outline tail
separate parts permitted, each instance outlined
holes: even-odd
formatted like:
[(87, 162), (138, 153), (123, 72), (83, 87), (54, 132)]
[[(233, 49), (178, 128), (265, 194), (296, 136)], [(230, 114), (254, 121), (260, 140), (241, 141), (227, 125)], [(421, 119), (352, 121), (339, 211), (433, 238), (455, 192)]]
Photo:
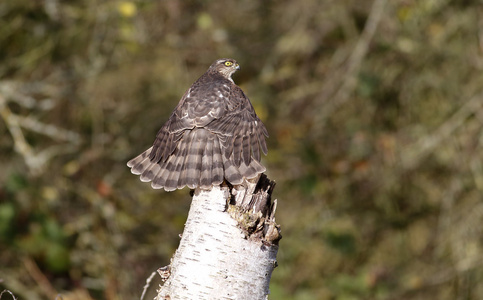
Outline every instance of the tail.
[(233, 154), (228, 158), (223, 154), (217, 134), (202, 128), (194, 128), (196, 129), (186, 131), (178, 143), (174, 152), (170, 155), (166, 161), (155, 162), (150, 159), (151, 147), (127, 163), (133, 174), (140, 175), (140, 180), (144, 182), (151, 182), (151, 186), (155, 189), (163, 189), (167, 191), (171, 191), (188, 186), (191, 190), (197, 187), (208, 189), (215, 185), (220, 185), (224, 178), (233, 185), (238, 185), (242, 183), (245, 178), (250, 180), (266, 170), (259, 162), (252, 157), (251, 161), (247, 165), (243, 160), (238, 168), (235, 164)]

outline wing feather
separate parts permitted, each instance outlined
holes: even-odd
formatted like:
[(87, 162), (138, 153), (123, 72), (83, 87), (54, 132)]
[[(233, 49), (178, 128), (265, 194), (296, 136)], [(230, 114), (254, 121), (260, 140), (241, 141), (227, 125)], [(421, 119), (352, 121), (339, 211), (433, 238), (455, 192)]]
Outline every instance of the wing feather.
[(224, 156), (233, 158), (233, 162), (236, 166), (240, 166), (242, 159), (248, 166), (252, 158), (260, 162), (260, 150), (266, 155), (268, 151), (265, 139), (268, 135), (266, 128), (256, 114), (254, 109), (249, 100), (240, 88), (234, 85), (230, 96), (227, 100), (227, 108), (223, 116), (206, 125), (205, 128), (219, 134), (221, 144), (224, 149)]
[(261, 160), (260, 153), (259, 141), (258, 134), (254, 133), (251, 135), (250, 144), (251, 144), (250, 147), (252, 151), (254, 159), (257, 161), (259, 161)]
[(222, 154), (218, 137), (215, 137), (213, 141), (213, 157), (212, 176), (213, 184), (221, 184), (223, 181), (224, 176), (223, 161)]
[(243, 162), (248, 165), (249, 164), (251, 159), (250, 142), (250, 135), (244, 135), (242, 141), (242, 142)]
[(214, 138), (213, 134), (209, 134), (204, 150), (201, 160), (201, 171), (200, 186), (203, 188), (207, 188), (211, 187), (213, 179), (212, 175), (213, 163), (213, 154)]
[(181, 160), (180, 160), (182, 165), (178, 182), (178, 188), (180, 188), (184, 187), (187, 183), (187, 172), (188, 158), (191, 144), (193, 143), (192, 138), (192, 134), (188, 133), (183, 139), (180, 143), (185, 143), (186, 146), (184, 147), (183, 154)]
[(193, 136), (185, 163), (186, 171), (186, 183), (189, 188), (193, 189), (200, 185), (200, 174), (202, 167), (202, 157), (206, 142), (205, 130), (197, 128), (189, 133)]

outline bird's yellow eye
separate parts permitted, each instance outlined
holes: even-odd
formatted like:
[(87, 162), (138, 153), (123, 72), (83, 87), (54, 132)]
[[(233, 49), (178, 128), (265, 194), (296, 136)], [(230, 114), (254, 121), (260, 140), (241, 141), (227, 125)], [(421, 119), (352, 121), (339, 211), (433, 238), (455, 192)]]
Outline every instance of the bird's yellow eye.
[(229, 61), (227, 61), (224, 63), (226, 67), (227, 65), (228, 67), (232, 65), (233, 63)]

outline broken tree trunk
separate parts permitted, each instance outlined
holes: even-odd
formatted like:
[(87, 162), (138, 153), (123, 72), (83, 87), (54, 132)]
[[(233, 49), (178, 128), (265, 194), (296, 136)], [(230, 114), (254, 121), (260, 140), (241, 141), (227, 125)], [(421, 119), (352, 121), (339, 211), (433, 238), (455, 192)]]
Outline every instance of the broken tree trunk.
[(275, 222), (276, 199), (272, 205), (270, 197), (275, 184), (263, 174), (257, 182), (248, 182), (247, 186), (227, 187), (229, 186), (214, 187), (210, 190), (195, 189), (190, 210), (179, 246), (169, 266), (157, 270), (165, 282), (158, 291), (156, 300), (173, 299), (239, 299), (267, 299), (269, 292), (269, 283), (273, 269), (277, 266), (276, 256), (278, 249), (278, 242), (281, 238), (279, 226)]

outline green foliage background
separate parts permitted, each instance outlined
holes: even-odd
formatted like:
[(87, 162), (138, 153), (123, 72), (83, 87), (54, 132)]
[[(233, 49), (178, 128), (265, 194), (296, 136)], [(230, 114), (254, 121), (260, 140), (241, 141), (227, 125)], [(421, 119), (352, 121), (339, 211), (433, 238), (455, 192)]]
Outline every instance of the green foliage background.
[[(177, 246), (189, 208), (190, 197), (187, 189), (171, 193), (153, 190), (130, 173), (125, 162), (150, 146), (159, 127), (163, 124), (186, 89), (219, 57), (235, 57), (243, 67), (233, 78), (246, 92), (269, 131), (269, 155), (263, 159), (269, 177), (277, 182), (274, 196), (279, 200), (277, 221), (283, 226), (278, 265), (271, 282), (271, 299), (442, 299), (483, 299), (483, 137), (483, 3), (479, 0), (374, 0), (196, 1), (4, 0), (0, 6), (0, 290), (8, 289), (21, 299), (54, 299), (58, 292), (66, 299), (139, 299), (147, 277), (158, 268), (167, 264)], [(153, 281), (151, 294), (159, 282)]]

